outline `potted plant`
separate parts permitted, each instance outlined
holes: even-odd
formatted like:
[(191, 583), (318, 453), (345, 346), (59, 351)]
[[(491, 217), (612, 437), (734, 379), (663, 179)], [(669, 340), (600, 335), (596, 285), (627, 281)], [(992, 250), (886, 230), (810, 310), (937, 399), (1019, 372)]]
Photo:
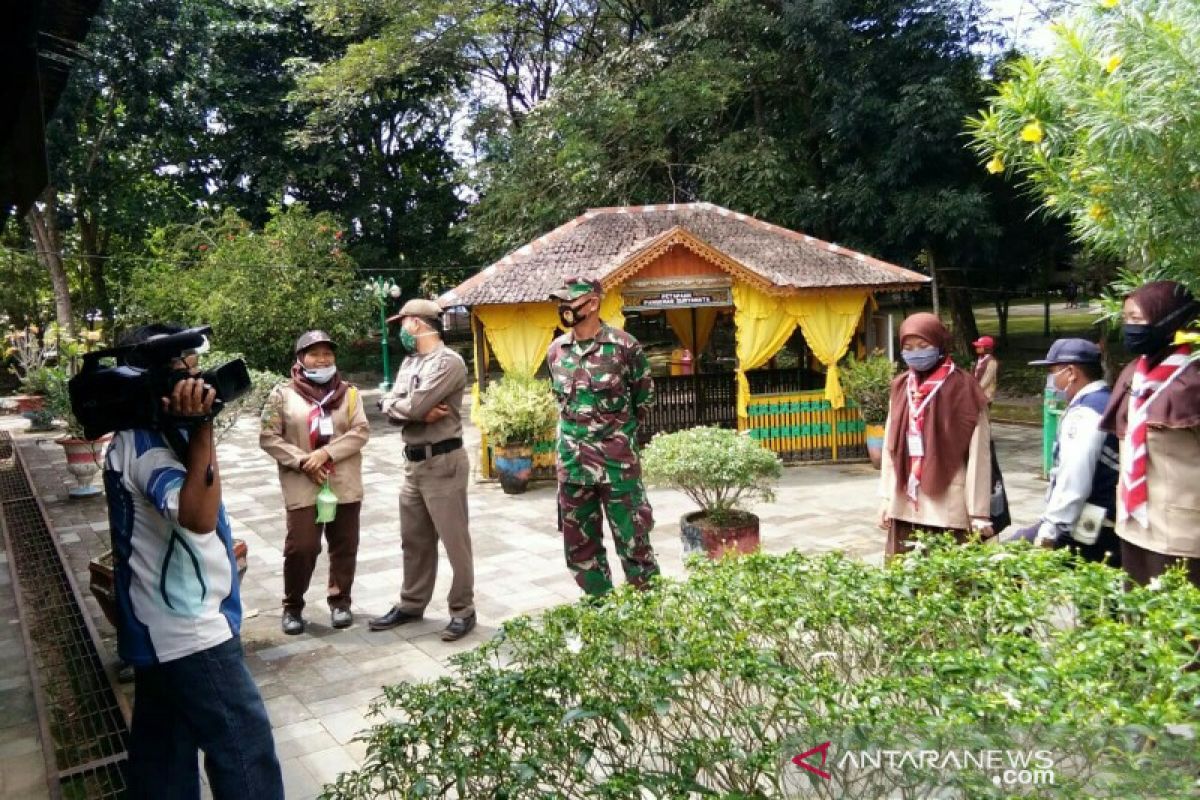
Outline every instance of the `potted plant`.
[(731, 430), (711, 427), (699, 427), (654, 437), (642, 454), (643, 473), (649, 483), (679, 489), (700, 507), (680, 518), (684, 556), (703, 550), (710, 558), (718, 558), (727, 553), (749, 553), (758, 549), (760, 541), (758, 517), (744, 509), (748, 503), (756, 500), (769, 502), (774, 500), (773, 486), (782, 473), (780, 458), (750, 438)]
[(849, 359), (841, 369), (841, 383), (846, 395), (855, 403), (866, 426), (866, 443), (871, 463), (876, 469), (880, 468), (884, 443), (884, 428), (888, 415), (890, 400), (890, 387), (896, 371), (895, 364), (878, 350), (863, 360)]
[(66, 426), (66, 434), (55, 441), (64, 449), (67, 461), (67, 469), (77, 483), (67, 491), (71, 498), (91, 497), (100, 494), (102, 490), (92, 484), (101, 467), (103, 450), (112, 437), (109, 433), (95, 440), (86, 438), (82, 426), (73, 413), (68, 388), (68, 375), (60, 370), (55, 372), (49, 383), (45, 408), (54, 418), (62, 420)]
[(475, 422), (494, 445), (495, 463), (504, 492), (510, 494), (525, 492), (532, 472), (533, 443), (549, 434), (557, 424), (558, 410), (549, 381), (516, 375), (508, 375), (488, 385), (482, 395)]

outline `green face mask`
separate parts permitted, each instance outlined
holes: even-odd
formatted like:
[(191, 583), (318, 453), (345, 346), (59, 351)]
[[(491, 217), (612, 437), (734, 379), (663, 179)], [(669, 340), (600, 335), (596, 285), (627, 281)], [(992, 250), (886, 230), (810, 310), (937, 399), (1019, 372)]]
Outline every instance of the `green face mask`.
[(408, 351), (413, 351), (416, 347), (416, 336), (406, 329), (401, 328), (399, 332), (399, 338), (401, 346)]

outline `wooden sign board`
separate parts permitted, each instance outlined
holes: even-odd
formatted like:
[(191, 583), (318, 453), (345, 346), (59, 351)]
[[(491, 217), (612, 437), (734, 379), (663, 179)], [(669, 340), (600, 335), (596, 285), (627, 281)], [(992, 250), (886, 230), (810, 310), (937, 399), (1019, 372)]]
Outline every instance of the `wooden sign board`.
[(643, 309), (667, 309), (690, 308), (732, 305), (732, 295), (728, 280), (697, 276), (691, 279), (680, 278), (638, 281), (631, 281), (624, 290), (625, 307), (630, 310)]

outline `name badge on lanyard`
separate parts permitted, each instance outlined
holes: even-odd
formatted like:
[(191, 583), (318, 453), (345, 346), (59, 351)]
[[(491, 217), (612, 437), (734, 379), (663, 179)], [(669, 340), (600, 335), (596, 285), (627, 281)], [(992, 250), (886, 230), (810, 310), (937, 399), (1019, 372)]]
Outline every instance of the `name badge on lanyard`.
[(329, 437), (333, 435), (334, 431), (333, 422), (331, 416), (324, 414), (320, 414), (318, 421), (318, 433), (324, 437)]
[(923, 444), (923, 440), (921, 434), (910, 434), (907, 435), (907, 441), (908, 455), (911, 457), (924, 457)]

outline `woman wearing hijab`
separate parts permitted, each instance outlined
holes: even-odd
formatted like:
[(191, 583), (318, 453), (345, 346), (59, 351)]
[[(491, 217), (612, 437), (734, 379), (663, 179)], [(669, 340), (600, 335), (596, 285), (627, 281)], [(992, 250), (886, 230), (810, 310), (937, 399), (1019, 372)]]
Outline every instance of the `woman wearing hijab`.
[(949, 332), (934, 314), (920, 313), (908, 317), (900, 327), (901, 356), (908, 368), (893, 381), (882, 463), (881, 492), (884, 498), (880, 527), (888, 532), (886, 555), (891, 556), (910, 550), (910, 540), (915, 530), (950, 533), (963, 543), (974, 533), (986, 538), (992, 535), (990, 512), (992, 485), (988, 401), (975, 378), (955, 365), (948, 354)]
[(1200, 482), (1196, 478), (1196, 465), (1200, 463), (1200, 354), (1193, 355), (1188, 345), (1174, 345), (1175, 334), (1200, 315), (1200, 304), (1184, 286), (1173, 281), (1154, 281), (1143, 286), (1125, 298), (1123, 313), (1123, 336), (1126, 349), (1136, 357), (1119, 375), (1100, 427), (1117, 435), (1120, 442), (1120, 472), (1117, 494), (1117, 534), (1121, 541), (1121, 564), (1132, 579), (1144, 585), (1181, 560), (1192, 583), (1200, 587)]
[[(346, 628), (352, 623), (351, 598), (359, 539), (359, 517), (363, 494), (361, 451), (369, 437), (369, 425), (358, 390), (343, 380), (336, 369), (335, 342), (323, 331), (308, 331), (297, 340), (290, 381), (275, 387), (263, 409), (260, 446), (278, 462), (279, 476), (285, 502), (287, 531), (284, 546), (284, 587), (282, 631), (290, 636), (304, 632), (304, 595), (309, 586), (321, 545), (322, 529), (328, 544), (330, 565), (327, 596), (333, 628)], [(336, 513), (332, 521), (318, 523), (316, 506), (319, 493), (327, 482), (337, 499)]]

